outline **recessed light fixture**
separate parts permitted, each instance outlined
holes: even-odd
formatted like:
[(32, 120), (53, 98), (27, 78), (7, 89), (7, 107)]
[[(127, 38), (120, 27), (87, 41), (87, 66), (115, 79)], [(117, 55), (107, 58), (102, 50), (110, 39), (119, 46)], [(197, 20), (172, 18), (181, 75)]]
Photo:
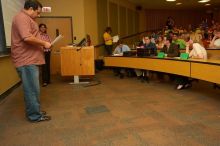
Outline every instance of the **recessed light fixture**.
[(165, 0), (168, 2), (173, 2), (177, 0), (175, 0)]
[(201, 3), (205, 3), (211, 1), (209, 0), (201, 0), (197, 2)]
[(176, 5), (181, 5), (183, 3), (176, 3)]
[(212, 5), (208, 3), (206, 4), (205, 5), (205, 6), (209, 6)]

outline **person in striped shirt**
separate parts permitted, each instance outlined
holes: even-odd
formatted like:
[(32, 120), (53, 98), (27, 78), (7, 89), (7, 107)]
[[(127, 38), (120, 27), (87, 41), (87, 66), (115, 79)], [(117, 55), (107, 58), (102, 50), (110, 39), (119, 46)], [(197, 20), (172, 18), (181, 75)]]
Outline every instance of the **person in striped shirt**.
[[(46, 85), (50, 84), (50, 59), (51, 49), (44, 48), (44, 54), (45, 60), (45, 64), (42, 65), (42, 79), (43, 87), (48, 86)], [(51, 39), (47, 33), (47, 28), (46, 24), (41, 23), (40, 25), (39, 23), (39, 28), (41, 39), (50, 43), (51, 43)]]

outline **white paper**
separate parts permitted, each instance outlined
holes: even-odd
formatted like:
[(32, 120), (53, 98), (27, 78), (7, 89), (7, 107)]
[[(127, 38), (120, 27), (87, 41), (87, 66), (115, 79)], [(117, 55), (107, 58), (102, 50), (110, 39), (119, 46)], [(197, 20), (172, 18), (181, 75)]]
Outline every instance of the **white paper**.
[(115, 36), (113, 36), (113, 41), (114, 43), (118, 42), (119, 38), (119, 36), (117, 35)]
[(53, 45), (59, 41), (64, 37), (60, 34), (60, 35), (55, 38), (52, 42), (51, 45)]

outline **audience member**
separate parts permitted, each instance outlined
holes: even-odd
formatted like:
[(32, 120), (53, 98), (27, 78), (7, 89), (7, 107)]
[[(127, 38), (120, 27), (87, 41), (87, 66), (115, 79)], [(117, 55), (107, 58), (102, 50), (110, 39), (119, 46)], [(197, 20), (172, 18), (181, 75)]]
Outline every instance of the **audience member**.
[(156, 46), (158, 50), (162, 49), (164, 46), (164, 41), (163, 36), (159, 36), (156, 43)]
[[(113, 52), (113, 55), (117, 55), (115, 54), (122, 56), (123, 56), (123, 53), (131, 50), (127, 45), (123, 44), (123, 41), (119, 40), (117, 44), (117, 46)], [(114, 72), (117, 77), (119, 75), (120, 78), (123, 78), (126, 71), (125, 69), (120, 68), (116, 68), (115, 67)]]
[(186, 48), (186, 44), (184, 40), (179, 38), (179, 34), (175, 34), (177, 33), (173, 34), (172, 41), (172, 43), (178, 44), (179, 45), (179, 49), (185, 49)]
[[(191, 58), (202, 59), (206, 60), (207, 58), (207, 52), (205, 48), (203, 47), (203, 43), (199, 35), (195, 33), (193, 33), (190, 35), (190, 39), (186, 44), (186, 53), (189, 53), (189, 56)], [(191, 47), (192, 45), (192, 50), (189, 52), (190, 45)]]
[(218, 29), (214, 32), (214, 36), (211, 42), (210, 41), (210, 46), (209, 47), (213, 49), (220, 49), (220, 29)]
[(173, 29), (174, 24), (174, 20), (170, 17), (168, 17), (166, 22), (166, 26), (168, 26), (168, 29)]
[[(189, 53), (189, 56), (191, 58), (202, 59), (206, 60), (207, 58), (207, 53), (204, 47), (203, 48), (203, 44), (200, 36), (198, 33), (193, 33), (189, 35), (189, 36), (185, 38), (186, 42), (186, 53)], [(177, 79), (177, 89), (179, 90), (190, 87), (192, 86), (190, 80), (189, 82), (189, 78), (187, 77), (182, 76), (178, 76)], [(191, 48), (193, 49), (189, 52), (189, 48)]]
[[(146, 50), (147, 54), (147, 56), (156, 56), (157, 54), (157, 49), (155, 44), (151, 42), (151, 38), (150, 36), (146, 36), (143, 38), (143, 42), (141, 42), (139, 46), (136, 48), (141, 48)], [(140, 78), (141, 80), (142, 81), (149, 81), (149, 71), (143, 70), (135, 69), (135, 72), (139, 80)]]
[(167, 57), (178, 57), (179, 55), (179, 49), (177, 44), (173, 43), (172, 44), (172, 39), (167, 39), (164, 46), (161, 50), (160, 52), (164, 52), (165, 53)]

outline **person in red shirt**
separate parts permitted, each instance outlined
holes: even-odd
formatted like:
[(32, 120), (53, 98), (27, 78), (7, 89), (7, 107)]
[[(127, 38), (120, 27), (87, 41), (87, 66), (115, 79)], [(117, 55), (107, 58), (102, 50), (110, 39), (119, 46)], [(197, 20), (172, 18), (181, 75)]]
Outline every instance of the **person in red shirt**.
[(41, 40), (38, 25), (35, 21), (36, 18), (40, 16), (41, 11), (42, 7), (42, 4), (36, 0), (27, 0), (24, 5), (24, 9), (19, 12), (13, 19), (12, 23), (11, 36), (11, 56), (12, 60), (21, 79), (23, 85), (24, 97), (25, 104), (26, 116), (30, 122), (35, 122), (48, 121), (52, 118), (49, 116), (47, 116), (45, 111), (41, 111), (39, 98), (40, 94), (39, 79), (39, 66), (45, 63), (44, 57), (44, 53), (43, 48), (49, 49), (51, 47), (51, 43)]

